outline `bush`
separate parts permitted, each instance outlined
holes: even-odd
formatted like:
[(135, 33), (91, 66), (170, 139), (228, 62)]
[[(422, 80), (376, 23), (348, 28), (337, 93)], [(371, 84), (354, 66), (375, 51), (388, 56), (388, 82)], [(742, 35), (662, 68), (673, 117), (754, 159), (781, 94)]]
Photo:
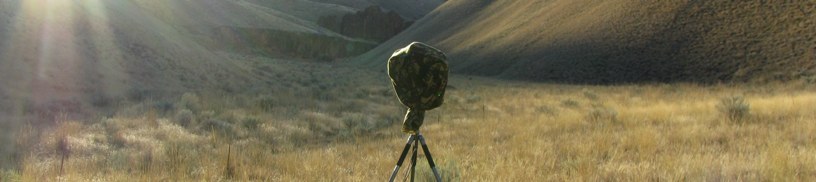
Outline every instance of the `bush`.
[(556, 108), (551, 107), (546, 105), (541, 105), (536, 108), (536, 112), (544, 114), (551, 116), (556, 116), (557, 114), (557, 112)]
[(115, 147), (121, 147), (119, 148), (126, 146), (127, 142), (127, 139), (125, 134), (124, 131), (116, 131), (116, 132), (111, 134), (111, 139), (110, 143)]
[(349, 136), (363, 133), (371, 131), (375, 128), (374, 123), (369, 122), (369, 118), (367, 118), (364, 114), (358, 113), (344, 113), (342, 117), (342, 121), (346, 128), (344, 134)]
[(101, 92), (97, 92), (90, 96), (90, 100), (92, 105), (96, 107), (101, 108), (109, 107), (113, 105), (114, 99), (106, 95), (105, 93)]
[(572, 99), (566, 99), (561, 102), (561, 105), (564, 107), (575, 108), (579, 107), (579, 103), (576, 101)]
[(175, 117), (175, 121), (181, 126), (190, 126), (190, 125), (194, 120), (195, 115), (194, 115), (192, 111), (188, 109), (183, 109), (178, 112)]
[(12, 170), (2, 170), (4, 171), (0, 171), (0, 180), (15, 181), (22, 181), (22, 177), (19, 172), (20, 171)]
[[(457, 163), (453, 161), (446, 161), (443, 166), (438, 163), (437, 164), (438, 171), (443, 181), (462, 181), (461, 170)], [(419, 181), (436, 181), (435, 177), (432, 170), (428, 166), (424, 165), (418, 165), (425, 162), (424, 160), (418, 158), (417, 164), (418, 164), (416, 173)], [(409, 165), (406, 165), (406, 169), (410, 167)]]
[(727, 120), (734, 122), (738, 122), (743, 120), (748, 117), (750, 108), (750, 106), (745, 100), (742, 96), (733, 96), (727, 97), (721, 99), (719, 104), (717, 106), (717, 110), (725, 116)]
[(141, 102), (145, 100), (153, 95), (150, 90), (142, 88), (132, 88), (128, 90), (126, 94), (128, 99), (131, 101), (137, 102)]
[(201, 105), (199, 97), (196, 94), (192, 93), (184, 93), (181, 97), (181, 98), (178, 105), (180, 108), (184, 108), (193, 111), (197, 111), (201, 109)]
[(317, 99), (319, 101), (334, 101), (335, 99), (335, 98), (332, 92), (324, 91), (319, 91), (317, 92), (313, 92), (313, 97)]
[(593, 92), (589, 90), (584, 90), (582, 91), (584, 96), (588, 99), (592, 101), (596, 101), (599, 100), (599, 96)]
[(259, 119), (254, 117), (248, 117), (244, 119), (243, 120), (242, 125), (247, 129), (252, 130), (254, 130), (253, 131), (258, 129), (262, 123), (263, 122)]
[(211, 134), (219, 134), (219, 136), (232, 137), (236, 136), (235, 135), (232, 124), (222, 120), (212, 119), (206, 119), (208, 120), (204, 120), (200, 123), (199, 130), (211, 132)]
[(371, 133), (381, 128), (388, 127), (391, 122), (391, 120), (384, 118), (368, 116), (364, 114), (360, 113), (342, 113), (341, 119), (345, 128), (340, 134), (341, 136), (346, 137), (352, 136), (356, 135), (367, 134)]
[(265, 111), (270, 111), (274, 108), (278, 101), (273, 97), (269, 96), (266, 96), (259, 98), (257, 102), (258, 107)]
[(176, 108), (172, 102), (164, 101), (157, 101), (153, 104), (153, 108), (161, 115), (166, 115), (173, 112), (170, 112)]

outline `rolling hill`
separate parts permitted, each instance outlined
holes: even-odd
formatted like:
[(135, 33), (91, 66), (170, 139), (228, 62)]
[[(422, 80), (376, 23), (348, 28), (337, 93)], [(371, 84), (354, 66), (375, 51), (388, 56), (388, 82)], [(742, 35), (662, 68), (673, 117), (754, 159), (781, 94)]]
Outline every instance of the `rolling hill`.
[(411, 20), (420, 19), (446, 1), (447, 0), (408, 0), (410, 1), (402, 0), (311, 0), (311, 1), (344, 6), (356, 9), (364, 9), (373, 6), (377, 6), (387, 10), (395, 12), (406, 19)]
[[(449, 53), (454, 71), (471, 75), (451, 74), (444, 105), (426, 113), (424, 130), (443, 181), (816, 181), (816, 123), (814, 77), (814, 2), (775, 3), (716, 1), (535, 0), (531, 1), (451, 0), (436, 8), (440, 0), (87, 0), (66, 1), (0, 0), (0, 181), (378, 181), (389, 175), (405, 139), (399, 124), (407, 108), (400, 104), (384, 70), (385, 60), (395, 49), (415, 40), (428, 42)], [(321, 62), (354, 55), (380, 44), (380, 38), (409, 23), (413, 26), (367, 54), (340, 62)], [(416, 170), (419, 181), (432, 181), (430, 169), (423, 165)], [(545, 82), (590, 83), (585, 85), (555, 84)], [(731, 81), (739, 84), (696, 84)], [(784, 82), (763, 84), (740, 84), (744, 82)], [(429, 154), (416, 156), (423, 164)], [(386, 21), (385, 28), (370, 24)], [(411, 176), (404, 166), (401, 177)]]
[(551, 82), (580, 83), (691, 82), (711, 83), (720, 82), (757, 82), (796, 81), (815, 82), (816, 78), (816, 4), (810, 0), (779, 3), (716, 1), (627, 1), (623, 0), (601, 1), (588, 0), (516, 1), (452, 0), (442, 5), (400, 34), (363, 55), (349, 61), (353, 64), (384, 70), (386, 60), (395, 49), (414, 41), (423, 41), (436, 46), (449, 54), (452, 70), (457, 73), (505, 78)]
[[(245, 60), (253, 54), (288, 59), (330, 59), (358, 54), (374, 47), (378, 43), (346, 36), (320, 26), (317, 22), (321, 17), (352, 14), (370, 7), (384, 7), (403, 8), (396, 12), (403, 17), (417, 17), (429, 11), (441, 2), (434, 0), (422, 0), (425, 9), (409, 6), (391, 6), (395, 1), (386, 0), (370, 1), (264, 0), (237, 0), (233, 1), (211, 0), (107, 0), (51, 1), (0, 0), (0, 131), (0, 170), (10, 163), (6, 154), (14, 153), (18, 129), (26, 123), (42, 126), (53, 126), (60, 120), (90, 120), (95, 117), (108, 117), (136, 103), (174, 99), (183, 93), (200, 91), (229, 93), (278, 87), (283, 84), (265, 74), (258, 73), (259, 68)], [(290, 75), (284, 69), (267, 67), (278, 75)]]
[(238, 90), (248, 87), (259, 87), (258, 82), (265, 79), (248, 71), (252, 67), (244, 62), (223, 55), (227, 53), (252, 54), (291, 59), (330, 59), (358, 54), (374, 47), (378, 43), (345, 36), (317, 25), (317, 20), (323, 16), (352, 14), (370, 5), (386, 4), (390, 1), (366, 1), (358, 6), (306, 0), (269, 1), (251, 0), (228, 1), (214, 0), (193, 1), (181, 0), (115, 0), (109, 1), (91, 0), (78, 2), (70, 1), (48, 2), (13, 0), (2, 0), (0, 4), (0, 82), (0, 104), (7, 112), (55, 112), (82, 113), (83, 108), (103, 108), (112, 101), (127, 99), (141, 99), (165, 93), (179, 93), (195, 89)]

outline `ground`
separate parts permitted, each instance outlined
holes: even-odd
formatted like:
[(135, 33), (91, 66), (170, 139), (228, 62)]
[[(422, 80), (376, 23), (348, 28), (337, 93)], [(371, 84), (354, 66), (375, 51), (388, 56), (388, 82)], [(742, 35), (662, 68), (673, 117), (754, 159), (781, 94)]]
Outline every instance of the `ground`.
[[(422, 131), (444, 179), (448, 181), (643, 181), (650, 180), (687, 181), (808, 181), (816, 179), (816, 114), (813, 109), (816, 99), (812, 86), (788, 85), (737, 86), (727, 85), (659, 84), (602, 86), (552, 84), (501, 80), (453, 74), (443, 106), (428, 112)], [(58, 126), (45, 128), (19, 127), (15, 144), (20, 157), (16, 168), (6, 169), (0, 173), (0, 180), (45, 181), (121, 181), (126, 180), (163, 181), (375, 181), (387, 179), (406, 141), (406, 135), (400, 132), (400, 123), (405, 110), (398, 102), (385, 73), (338, 64), (298, 62), (257, 57), (226, 55), (238, 61), (246, 61), (261, 78), (259, 87), (230, 93), (203, 90), (191, 91), (181, 95), (119, 102), (112, 111), (90, 119), (78, 120), (56, 118)], [(431, 174), (421, 154), (418, 170), (421, 181), (431, 180)]]

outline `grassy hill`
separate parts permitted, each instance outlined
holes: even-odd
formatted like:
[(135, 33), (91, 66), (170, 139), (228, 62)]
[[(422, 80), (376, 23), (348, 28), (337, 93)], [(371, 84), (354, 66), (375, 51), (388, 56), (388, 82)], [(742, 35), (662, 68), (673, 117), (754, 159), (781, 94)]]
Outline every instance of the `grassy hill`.
[[(261, 54), (267, 57), (280, 57), (299, 60), (341, 57), (357, 54), (374, 47), (376, 43), (347, 37), (317, 25), (318, 17), (353, 13), (371, 5), (381, 5), (380, 1), (341, 4), (306, 0), (274, 1), (241, 0), (235, 1), (209, 0), (196, 1), (178, 0), (102, 0), (45, 2), (18, 0), (1, 0), (0, 5), (0, 98), (0, 157), (0, 168), (7, 167), (6, 156), (16, 150), (9, 144), (15, 142), (17, 129), (27, 123), (37, 128), (54, 126), (61, 120), (87, 120), (118, 115), (126, 108), (137, 103), (156, 103), (145, 108), (152, 109), (173, 107), (166, 99), (174, 99), (187, 92), (204, 91), (211, 93), (231, 94), (264, 91), (282, 84), (271, 75), (258, 73), (255, 66), (246, 61), (246, 54)], [(285, 70), (276, 70), (277, 75), (292, 75)], [(244, 54), (240, 56), (228, 56), (234, 53)]]
[(397, 13), (401, 16), (409, 20), (414, 20), (419, 19), (433, 10), (441, 4), (445, 2), (445, 0), (412, 0), (408, 1), (402, 0), (309, 0), (311, 1), (344, 6), (356, 9), (362, 9), (373, 6), (378, 6)]
[(674, 82), (679, 81), (706, 82), (764, 82), (802, 80), (811, 83), (815, 81), (816, 65), (816, 3), (807, 1), (780, 3), (713, 1), (595, 1), (589, 0), (515, 1), (451, 0), (440, 6), (408, 29), (377, 48), (351, 61), (355, 64), (381, 69), (393, 50), (412, 41), (424, 41), (436, 46), (449, 54), (454, 72), (503, 78), (556, 82), (583, 83)]
[(0, 56), (0, 84), (15, 86), (2, 88), (9, 94), (17, 98), (35, 98), (45, 100), (59, 100), (82, 99), (89, 95), (101, 95), (105, 97), (122, 97), (129, 93), (141, 90), (167, 90), (212, 87), (222, 84), (215, 80), (227, 79), (240, 82), (250, 76), (243, 73), (240, 63), (227, 60), (204, 46), (192, 36), (188, 34), (173, 21), (156, 16), (150, 11), (144, 10), (139, 1), (89, 1), (82, 3), (68, 2), (41, 4), (28, 1), (3, 1), (3, 13), (8, 15), (4, 26), (3, 44)]
[[(380, 69), (393, 49), (415, 39), (433, 43), (451, 54), (454, 71), (501, 78), (451, 74), (443, 106), (427, 112), (422, 131), (445, 181), (816, 181), (816, 121), (814, 84), (769, 83), (760, 85), (675, 83), (633, 84), (607, 86), (555, 84), (504, 79), (527, 79), (560, 82), (610, 83), (656, 81), (741, 81), (732, 75), (746, 75), (746, 81), (784, 80), (794, 64), (804, 72), (789, 79), (806, 80), (811, 72), (812, 44), (773, 47), (784, 41), (812, 40), (812, 18), (786, 20), (788, 13), (812, 13), (811, 3), (793, 7), (716, 2), (552, 1), (449, 1), (422, 19), (409, 30), (374, 51), (349, 63), (311, 61), (315, 51), (339, 55), (335, 47), (349, 42), (368, 43), (327, 31), (314, 23), (316, 15), (343, 13), (362, 8), (434, 1), (360, 0), (232, 0), (108, 0), (48, 1), (0, 0), (0, 181), (380, 181), (390, 174), (406, 139), (399, 129), (406, 108), (400, 104), (384, 71), (360, 68), (359, 64)], [(430, 181), (430, 171), (419, 154), (417, 172), (420, 181)], [(750, 50), (740, 63), (729, 58), (731, 49)], [(397, 180), (408, 175), (406, 163)], [(718, 68), (742, 68), (734, 73)], [(773, 70), (784, 73), (778, 79)]]
[(328, 59), (358, 54), (374, 47), (376, 43), (347, 37), (319, 26), (316, 21), (322, 16), (347, 14), (360, 10), (353, 6), (302, 0), (296, 1), (229, 1), (211, 0), (197, 1), (175, 0), (126, 0), (48, 3), (44, 4), (19, 0), (0, 1), (0, 35), (3, 41), (0, 45), (0, 84), (13, 86), (0, 88), (0, 95), (10, 98), (19, 98), (19, 103), (32, 102), (36, 105), (52, 105), (55, 100), (70, 105), (88, 105), (87, 100), (98, 100), (98, 107), (104, 107), (107, 101), (128, 98), (141, 98), (151, 94), (178, 93), (182, 90), (199, 89), (240, 90), (251, 85), (250, 80), (263, 79), (248, 72), (249, 67), (243, 62), (223, 56), (219, 52), (237, 52), (275, 57), (302, 59)]

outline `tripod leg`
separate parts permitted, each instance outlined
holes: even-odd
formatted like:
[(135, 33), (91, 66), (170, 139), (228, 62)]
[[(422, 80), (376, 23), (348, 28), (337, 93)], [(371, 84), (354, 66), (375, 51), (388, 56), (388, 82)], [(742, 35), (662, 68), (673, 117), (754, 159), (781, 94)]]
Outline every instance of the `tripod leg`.
[(399, 169), (404, 161), (404, 160), (408, 153), (408, 151), (411, 146), (412, 142), (414, 142), (416, 139), (415, 135), (410, 135), (408, 140), (404, 148), (396, 165), (392, 172), (392, 173), (389, 179), (389, 182), (393, 182), (399, 170)]
[(418, 149), (419, 142), (415, 139), (414, 141), (413, 152), (411, 160), (412, 163), (411, 168), (410, 174), (411, 176), (411, 182), (413, 182), (414, 181), (416, 164), (417, 159)]
[(420, 143), (421, 142), (422, 147), (430, 166), (436, 178), (437, 182), (441, 182), (441, 177), (437, 169), (430, 152), (426, 143), (423, 136), (422, 135), (418, 135), (418, 139)]

